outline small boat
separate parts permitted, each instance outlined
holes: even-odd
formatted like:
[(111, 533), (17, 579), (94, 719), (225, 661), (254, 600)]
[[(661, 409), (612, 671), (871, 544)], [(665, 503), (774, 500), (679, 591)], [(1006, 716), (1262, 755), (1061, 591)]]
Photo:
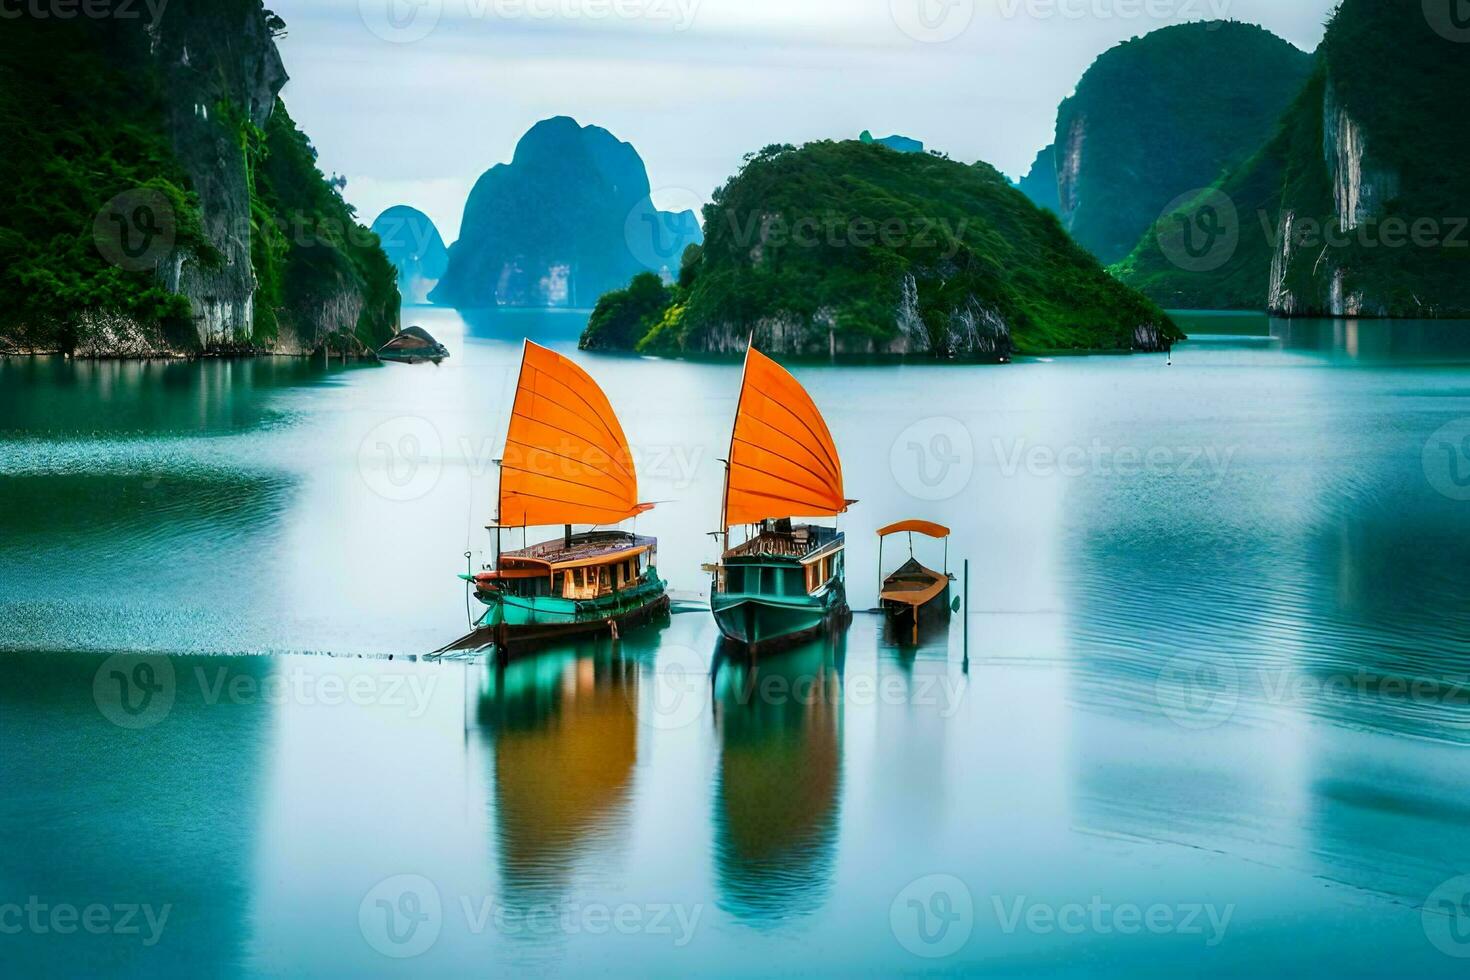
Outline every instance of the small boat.
[[(827, 425), (808, 394), (788, 372), (752, 347), (747, 352), (726, 472), (721, 527), (723, 550), (720, 562), (705, 568), (712, 573), (711, 608), (722, 634), (731, 644), (753, 655), (809, 638), (824, 630), (846, 626), (851, 617), (845, 594), (844, 535), (833, 527), (816, 524), (792, 525), (792, 517), (838, 516), (855, 502), (844, 497), (841, 463)], [(733, 547), (730, 542), (731, 527), (747, 527), (747, 540)]]
[[(955, 579), (947, 570), (947, 559), (949, 528), (923, 520), (908, 520), (889, 525), (879, 530), (879, 569), (881, 575), (883, 543), (887, 537), (901, 533), (908, 533), (909, 557), (900, 567), (883, 578), (880, 590), (880, 604), (895, 628), (909, 625), (913, 641), (917, 643), (920, 619), (950, 614), (949, 586)], [(913, 538), (914, 533), (945, 541), (945, 567), (943, 571), (936, 571), (921, 564), (914, 555)]]
[[(441, 651), (479, 649), (493, 643), (502, 662), (513, 653), (577, 634), (620, 631), (668, 611), (669, 601), (657, 568), (657, 539), (619, 530), (598, 530), (636, 517), (654, 505), (638, 502), (637, 479), (627, 439), (605, 395), (588, 374), (570, 360), (527, 339), (500, 470), (498, 515), (489, 529), (496, 535), (496, 564), (460, 577), (474, 584), (476, 598), (487, 607), (470, 635)], [(501, 554), (499, 537), (505, 529), (562, 525), (561, 537)], [(572, 525), (593, 525), (593, 530), (573, 534)]]
[(430, 361), (437, 364), (450, 356), (449, 351), (426, 331), (418, 326), (408, 326), (377, 350), (377, 356), (381, 360), (412, 364)]

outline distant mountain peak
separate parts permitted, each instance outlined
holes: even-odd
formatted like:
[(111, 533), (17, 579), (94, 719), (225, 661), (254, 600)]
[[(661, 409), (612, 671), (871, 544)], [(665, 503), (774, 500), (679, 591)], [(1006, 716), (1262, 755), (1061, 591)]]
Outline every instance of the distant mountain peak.
[(865, 129), (860, 135), (859, 141), (868, 144), (879, 144), (884, 145), (898, 152), (913, 153), (924, 153), (924, 145), (921, 141), (900, 135), (894, 135), (878, 138), (873, 137), (870, 131)]
[(490, 167), (478, 180), (467, 201), (459, 241), (450, 249), (448, 269), (432, 300), (465, 308), (497, 306), (568, 307), (591, 306), (603, 293), (620, 285), (639, 270), (672, 275), (686, 246), (703, 239), (697, 222), (688, 213), (668, 214), (653, 207), (648, 172), (634, 146), (601, 127), (583, 124), (568, 116), (554, 116), (537, 122), (518, 141), (511, 162)]
[(400, 293), (405, 303), (418, 304), (426, 302), (429, 293), (443, 276), (448, 262), (448, 253), (437, 227), (426, 214), (408, 205), (396, 205), (387, 209), (374, 220), (371, 229), (379, 237), (382, 249), (396, 269)]

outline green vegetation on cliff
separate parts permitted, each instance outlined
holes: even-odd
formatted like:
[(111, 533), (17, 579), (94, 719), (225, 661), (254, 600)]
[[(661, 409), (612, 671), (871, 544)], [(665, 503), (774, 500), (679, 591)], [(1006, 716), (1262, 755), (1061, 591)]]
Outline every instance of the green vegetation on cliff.
[[(1167, 27), (1123, 43), (1102, 54), (1082, 77), (1074, 94), (1058, 108), (1053, 154), (1043, 151), (1022, 183), (1040, 205), (1058, 207), (1065, 228), (1105, 264), (1124, 259), (1174, 198), (1207, 187), (1261, 146), (1311, 72), (1311, 56), (1258, 26), (1234, 22), (1212, 21)], [(1055, 200), (1048, 192), (1048, 180), (1055, 186)]]
[[(1278, 245), (1276, 235), (1283, 191), (1289, 185), (1294, 199), (1313, 202), (1313, 213), (1331, 213), (1331, 190), (1325, 183), (1323, 169), (1312, 160), (1315, 146), (1320, 153), (1323, 77), (1319, 71), (1305, 88), (1272, 139), (1238, 169), (1226, 175), (1215, 186), (1158, 222), (1129, 257), (1112, 268), (1116, 275), (1169, 309), (1263, 309), (1267, 304), (1271, 265)], [(1228, 237), (1211, 239), (1210, 227), (1220, 227)], [(1190, 247), (1201, 253), (1196, 261), (1189, 257)]]
[(53, 22), (8, 23), (0, 33), (0, 184), (6, 188), (7, 206), (0, 214), (0, 334), (24, 346), (70, 349), (76, 344), (80, 310), (106, 310), (157, 323), (171, 342), (188, 343), (190, 303), (161, 284), (152, 271), (130, 271), (105, 259), (94, 240), (94, 223), (106, 204), (120, 192), (141, 188), (162, 195), (174, 213), (176, 247), (208, 263), (219, 259), (201, 233), (199, 207), (164, 133), (162, 94), (155, 75), (127, 70), (146, 56), (145, 39), (120, 30)]
[(1181, 336), (1159, 307), (1117, 281), (1066, 235), (1055, 216), (1038, 208), (988, 164), (965, 165), (936, 155), (896, 152), (883, 146), (850, 141), (771, 146), (749, 157), (743, 170), (715, 193), (705, 212), (705, 244), (686, 251), (678, 285), (667, 289), (647, 278), (602, 297), (582, 339), (583, 346), (665, 352), (737, 351), (752, 334), (765, 350), (788, 353), (844, 352), (1003, 356), (1015, 351), (1159, 349)]
[[(1445, 117), (1458, 95), (1470, 90), (1470, 60), (1464, 40), (1453, 40), (1453, 24), (1436, 31), (1419, 0), (1345, 0), (1327, 27), (1314, 74), (1280, 122), (1275, 136), (1247, 161), (1223, 177), (1209, 193), (1159, 222), (1115, 272), (1165, 305), (1196, 308), (1265, 308), (1285, 315), (1470, 316), (1470, 131)], [(1179, 237), (1193, 228), (1203, 246), (1202, 217), (1213, 223), (1222, 211), (1234, 225), (1231, 239), (1213, 262), (1180, 261)]]
[(282, 24), (255, 0), (204, 0), (159, 17), (65, 18), (26, 13), (6, 20), (0, 39), (0, 176), (12, 202), (0, 215), (0, 349), (53, 349), (101, 354), (146, 354), (223, 349), (309, 350), (323, 342), (335, 347), (381, 344), (396, 331), (398, 302), (394, 272), (372, 236), (315, 166), (315, 153), (274, 95), (285, 78), (271, 38)]
[(660, 277), (650, 272), (637, 274), (626, 289), (609, 292), (602, 297), (591, 315), (581, 346), (587, 349), (634, 350), (656, 328), (676, 298), (675, 290), (665, 285)]
[(254, 306), (258, 340), (275, 340), (283, 323), (298, 335), (310, 332), (308, 324), (294, 322), (343, 302), (348, 310), (360, 303), (353, 334), (365, 347), (374, 348), (387, 341), (393, 332), (384, 326), (398, 322), (397, 273), (374, 234), (358, 224), (355, 210), (346, 204), (316, 166), (317, 152), (293, 121), (282, 102), (278, 99), (264, 134), (250, 139), (252, 190), (252, 261), (259, 285)]

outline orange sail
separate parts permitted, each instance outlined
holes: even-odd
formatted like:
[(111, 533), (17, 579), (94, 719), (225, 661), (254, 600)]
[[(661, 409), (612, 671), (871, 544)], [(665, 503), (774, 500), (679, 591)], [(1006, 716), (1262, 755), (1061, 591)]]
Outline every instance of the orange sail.
[(612, 525), (650, 509), (652, 505), (638, 503), (636, 475), (628, 442), (604, 393), (585, 371), (566, 358), (527, 340), (501, 467), (498, 523), (503, 527), (572, 524)]
[(830, 516), (844, 512), (850, 502), (844, 497), (841, 465), (833, 439), (821, 415), (807, 393), (791, 375), (771, 359), (751, 348), (747, 353), (728, 466), (724, 510), (725, 527), (755, 523), (767, 519), (800, 516)]

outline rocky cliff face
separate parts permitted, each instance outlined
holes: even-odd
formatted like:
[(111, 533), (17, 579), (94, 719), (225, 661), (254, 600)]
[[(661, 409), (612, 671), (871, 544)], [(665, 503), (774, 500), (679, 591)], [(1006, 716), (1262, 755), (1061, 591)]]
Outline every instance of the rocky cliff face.
[(1100, 56), (1079, 81), (1075, 94), (1059, 105), (1055, 128), (1054, 192), (1036, 186), (1045, 178), (1041, 159), (1026, 180), (1028, 197), (1049, 208), (1054, 197), (1065, 228), (1106, 265), (1126, 257), (1169, 202), (1180, 195), (1208, 186), (1223, 170), (1244, 160), (1268, 138), (1277, 120), (1311, 71), (1311, 57), (1259, 27), (1235, 22), (1204, 22), (1165, 28), (1114, 47)]
[(1329, 78), (1323, 101), (1324, 156), (1333, 187), (1336, 219), (1343, 228), (1351, 229), (1382, 216), (1388, 203), (1399, 195), (1401, 179), (1393, 167), (1381, 164), (1369, 154), (1368, 139), (1362, 126), (1339, 100)]
[(1390, 315), (1387, 303), (1348, 287), (1347, 249), (1331, 247), (1324, 239), (1321, 249), (1311, 248), (1316, 226), (1334, 229), (1347, 241), (1356, 232), (1383, 218), (1387, 205), (1400, 195), (1400, 177), (1393, 167), (1376, 161), (1369, 148), (1369, 140), (1362, 126), (1339, 101), (1329, 77), (1323, 85), (1321, 142), (1326, 182), (1331, 186), (1331, 211), (1309, 230), (1304, 230), (1299, 206), (1286, 205), (1281, 211), (1269, 278), (1267, 310), (1281, 316), (1329, 315), (1354, 317)]
[(1081, 181), (1083, 162), (1083, 151), (1086, 144), (1087, 128), (1084, 114), (1079, 112), (1066, 121), (1065, 138), (1059, 142), (1056, 171), (1057, 197), (1064, 223), (1071, 227), (1075, 226), (1077, 216), (1082, 206), (1082, 194)]
[(161, 274), (169, 288), (190, 298), (198, 340), (204, 348), (249, 348), (253, 334), (255, 279), (251, 258), (250, 190), (246, 157), (239, 142), (239, 120), (263, 130), (267, 125), (277, 97), (288, 77), (258, 1), (218, 0), (211, 4), (168, 7), (150, 32), (151, 50), (167, 92), (167, 134), (200, 202), (204, 233), (223, 259), (214, 269), (175, 253), (164, 261)]
[(186, 3), (140, 5), (133, 17), (54, 16), (33, 6), (6, 20), (0, 51), (0, 181), (32, 206), (0, 212), (0, 330), (16, 349), (65, 351), (97, 356), (149, 356), (375, 346), (393, 336), (399, 304), (390, 268), (376, 241), (315, 166), (315, 151), (291, 121), (278, 94), (288, 78), (273, 38), (285, 25), (256, 0), (194, 0)]
[(1464, 317), (1470, 312), (1470, 131), (1447, 118), (1453, 104), (1444, 93), (1470, 91), (1470, 62), (1464, 43), (1436, 27), (1417, 0), (1344, 0), (1329, 24), (1312, 75), (1282, 119), (1272, 140), (1218, 183), (1209, 197), (1226, 203), (1237, 219), (1239, 240), (1214, 262), (1196, 266), (1170, 253), (1165, 232), (1171, 220), (1194, 221), (1191, 213), (1170, 216), (1116, 270), (1122, 278), (1165, 304), (1201, 308), (1262, 308), (1281, 316), (1402, 317)]
[(647, 172), (635, 149), (602, 128), (581, 125), (566, 116), (538, 122), (518, 143), (511, 163), (495, 166), (480, 178), (467, 201), (459, 240), (450, 248), (447, 272), (430, 297), (434, 302), (465, 308), (501, 306), (544, 307), (590, 307), (603, 294), (622, 285), (641, 269), (674, 275), (685, 247), (703, 239), (693, 212), (665, 213), (653, 206)]

